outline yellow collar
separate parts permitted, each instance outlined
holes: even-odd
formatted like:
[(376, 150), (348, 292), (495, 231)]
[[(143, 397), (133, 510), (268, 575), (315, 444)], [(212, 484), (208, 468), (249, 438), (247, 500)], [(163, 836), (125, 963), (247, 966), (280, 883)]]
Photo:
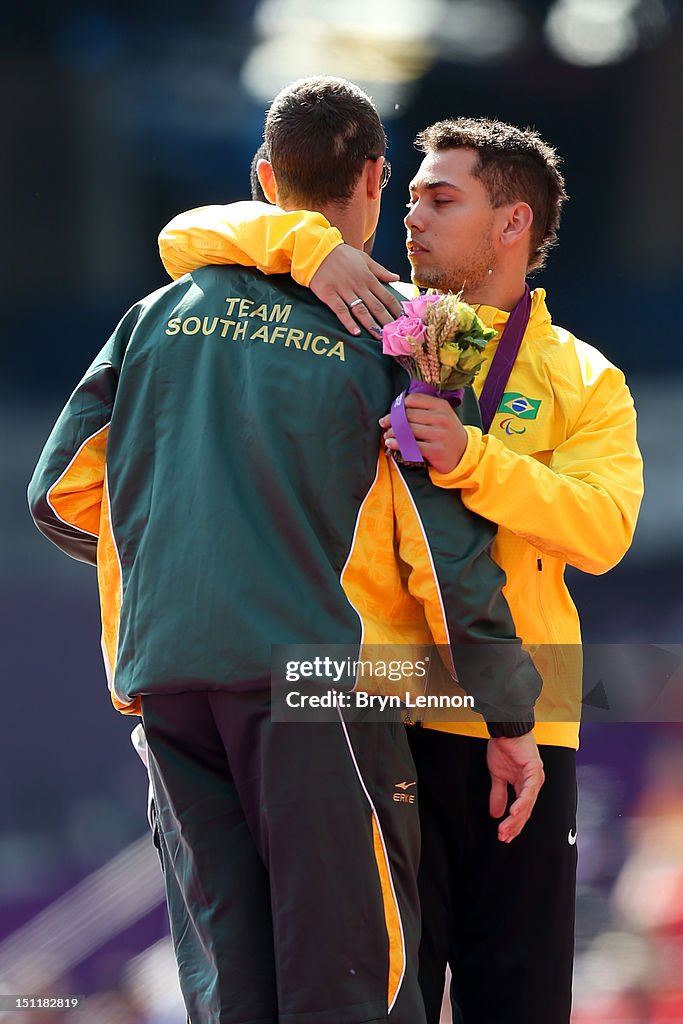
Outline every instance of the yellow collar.
[[(474, 305), (473, 307), (484, 324), (497, 330), (500, 334), (510, 316), (509, 312), (501, 310), (496, 307), (482, 304), (478, 306)], [(537, 288), (532, 291), (531, 296), (532, 301), (531, 305), (530, 324), (536, 326), (542, 322), (551, 320), (545, 302), (545, 289)]]

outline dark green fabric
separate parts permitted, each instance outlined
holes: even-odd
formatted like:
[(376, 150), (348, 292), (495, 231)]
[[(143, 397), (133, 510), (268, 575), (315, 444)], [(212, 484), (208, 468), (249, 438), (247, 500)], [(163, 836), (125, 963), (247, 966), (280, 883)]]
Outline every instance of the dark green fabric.
[[(44, 496), (86, 438), (111, 418), (106, 459), (112, 515), (124, 580), (116, 687), (123, 699), (145, 692), (248, 686), (269, 675), (271, 643), (360, 642), (360, 619), (346, 599), (338, 579), (349, 552), (359, 507), (374, 479), (381, 437), (378, 421), (402, 386), (406, 375), (373, 338), (346, 335), (334, 315), (288, 277), (269, 277), (241, 268), (203, 268), (142, 301), (127, 314), (82, 381), (53, 431), (32, 481), (29, 498), (41, 529), (71, 554), (95, 562), (96, 539), (66, 528), (48, 507)], [(265, 304), (267, 321), (252, 313)], [(233, 338), (238, 324), (245, 326), (242, 339)]]
[[(460, 685), (475, 700), (475, 709), (489, 721), (492, 735), (520, 735), (534, 725), (533, 708), (543, 683), (530, 658), (522, 649), (507, 602), (502, 594), (506, 574), (491, 557), (490, 550), (497, 532), (496, 525), (467, 509), (458, 490), (443, 491), (433, 486), (426, 466), (398, 465), (421, 521), (432, 559), (442, 599), (453, 661)], [(479, 405), (472, 389), (467, 387), (458, 413), (463, 422), (481, 428)]]
[(490, 722), (502, 723), (495, 735), (519, 735), (533, 727), (533, 707), (541, 688), (541, 679), (517, 637), (511, 614), (501, 591), (506, 576), (490, 555), (490, 547), (495, 535), (495, 526), (467, 509), (461, 501), (459, 491), (445, 491), (450, 501), (444, 501), (430, 481), (428, 471), (424, 468), (401, 465), (399, 469), (408, 487), (427, 540), (443, 605), (453, 661), (461, 687), (474, 698), (475, 709)]
[[(389, 1020), (398, 1024), (425, 1024), (417, 980), (417, 956), (420, 918), (416, 882), (419, 853), (418, 805), (411, 791), (416, 777), (401, 721), (364, 721), (316, 723), (272, 721), (269, 690), (242, 693), (151, 695), (142, 698), (142, 714), (149, 750), (172, 931), (184, 997), (192, 1020), (239, 1024), (259, 1021), (298, 1024), (373, 1024), (387, 1021), (389, 955), (387, 927), (373, 834), (373, 808), (391, 870), (394, 894), (400, 913), (406, 970)], [(413, 800), (395, 800), (407, 781)]]
[[(115, 692), (125, 701), (143, 693), (250, 688), (269, 679), (271, 644), (357, 644), (362, 627), (339, 582), (350, 550), (359, 509), (374, 480), (382, 436), (378, 421), (407, 382), (405, 371), (367, 334), (356, 338), (343, 332), (334, 314), (288, 277), (269, 277), (238, 267), (206, 267), (145, 298), (127, 313), (74, 392), (48, 440), (28, 491), (38, 528), (71, 555), (95, 563), (97, 539), (60, 521), (46, 497), (86, 440), (108, 423), (107, 468), (111, 515), (122, 570), (123, 586)], [(425, 525), (453, 639), (461, 639), (473, 628), (476, 641), (488, 631), (510, 639), (510, 618), (498, 589), (503, 577), (486, 552), (493, 528), (464, 509), (458, 496), (432, 486), (425, 473), (414, 472), (407, 478)], [(518, 642), (509, 642), (514, 661), (520, 655)]]

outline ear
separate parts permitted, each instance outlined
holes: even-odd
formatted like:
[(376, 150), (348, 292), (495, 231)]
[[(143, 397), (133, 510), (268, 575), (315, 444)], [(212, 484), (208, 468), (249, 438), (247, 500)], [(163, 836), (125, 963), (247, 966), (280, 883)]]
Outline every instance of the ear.
[(264, 193), (269, 203), (276, 205), (276, 185), (272, 167), (269, 161), (262, 159), (257, 162), (257, 175)]
[(500, 240), (503, 245), (515, 245), (523, 240), (528, 242), (533, 221), (533, 212), (529, 204), (519, 201), (505, 207), (505, 218), (501, 227)]
[(365, 162), (366, 185), (367, 197), (371, 200), (378, 200), (380, 193), (380, 183), (383, 171), (383, 161), (381, 157), (377, 159), (367, 159)]

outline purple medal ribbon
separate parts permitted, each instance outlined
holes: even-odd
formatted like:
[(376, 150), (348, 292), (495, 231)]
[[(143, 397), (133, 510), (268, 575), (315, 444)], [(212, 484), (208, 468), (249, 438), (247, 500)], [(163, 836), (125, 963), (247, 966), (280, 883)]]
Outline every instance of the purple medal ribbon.
[(497, 411), (529, 321), (531, 310), (531, 295), (529, 287), (525, 284), (525, 292), (510, 314), (491, 364), (479, 401), (484, 433), (489, 432), (494, 416)]
[(439, 390), (436, 386), (422, 381), (412, 380), (407, 389), (400, 393), (392, 404), (390, 411), (391, 424), (402, 457), (406, 462), (423, 464), (424, 460), (407, 419), (405, 408), (405, 397), (411, 393), (420, 393), (433, 395), (448, 400), (454, 408), (462, 402), (464, 389), (460, 388), (450, 391)]
[[(479, 401), (484, 433), (488, 432), (502, 397), (529, 321), (531, 310), (531, 295), (529, 287), (525, 285), (524, 294), (510, 313), (488, 373)], [(433, 385), (413, 379), (407, 388), (393, 401), (390, 412), (391, 423), (401, 456), (405, 462), (422, 464), (424, 461), (407, 419), (405, 408), (405, 398), (408, 393), (419, 393), (432, 394), (447, 400), (455, 407), (461, 403), (464, 392), (462, 388), (452, 391), (440, 391)]]

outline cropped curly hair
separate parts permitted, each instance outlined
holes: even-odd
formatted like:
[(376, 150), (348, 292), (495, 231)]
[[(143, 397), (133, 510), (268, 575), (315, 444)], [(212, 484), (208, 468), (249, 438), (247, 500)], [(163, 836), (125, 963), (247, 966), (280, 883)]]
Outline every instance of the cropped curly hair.
[(418, 134), (415, 144), (424, 153), (463, 148), (474, 150), (479, 155), (472, 172), (484, 185), (493, 208), (518, 200), (528, 203), (533, 212), (528, 271), (540, 269), (544, 264), (549, 251), (557, 242), (562, 205), (568, 197), (558, 155), (532, 128), (524, 129), (499, 121), (482, 118), (457, 118), (438, 122)]

